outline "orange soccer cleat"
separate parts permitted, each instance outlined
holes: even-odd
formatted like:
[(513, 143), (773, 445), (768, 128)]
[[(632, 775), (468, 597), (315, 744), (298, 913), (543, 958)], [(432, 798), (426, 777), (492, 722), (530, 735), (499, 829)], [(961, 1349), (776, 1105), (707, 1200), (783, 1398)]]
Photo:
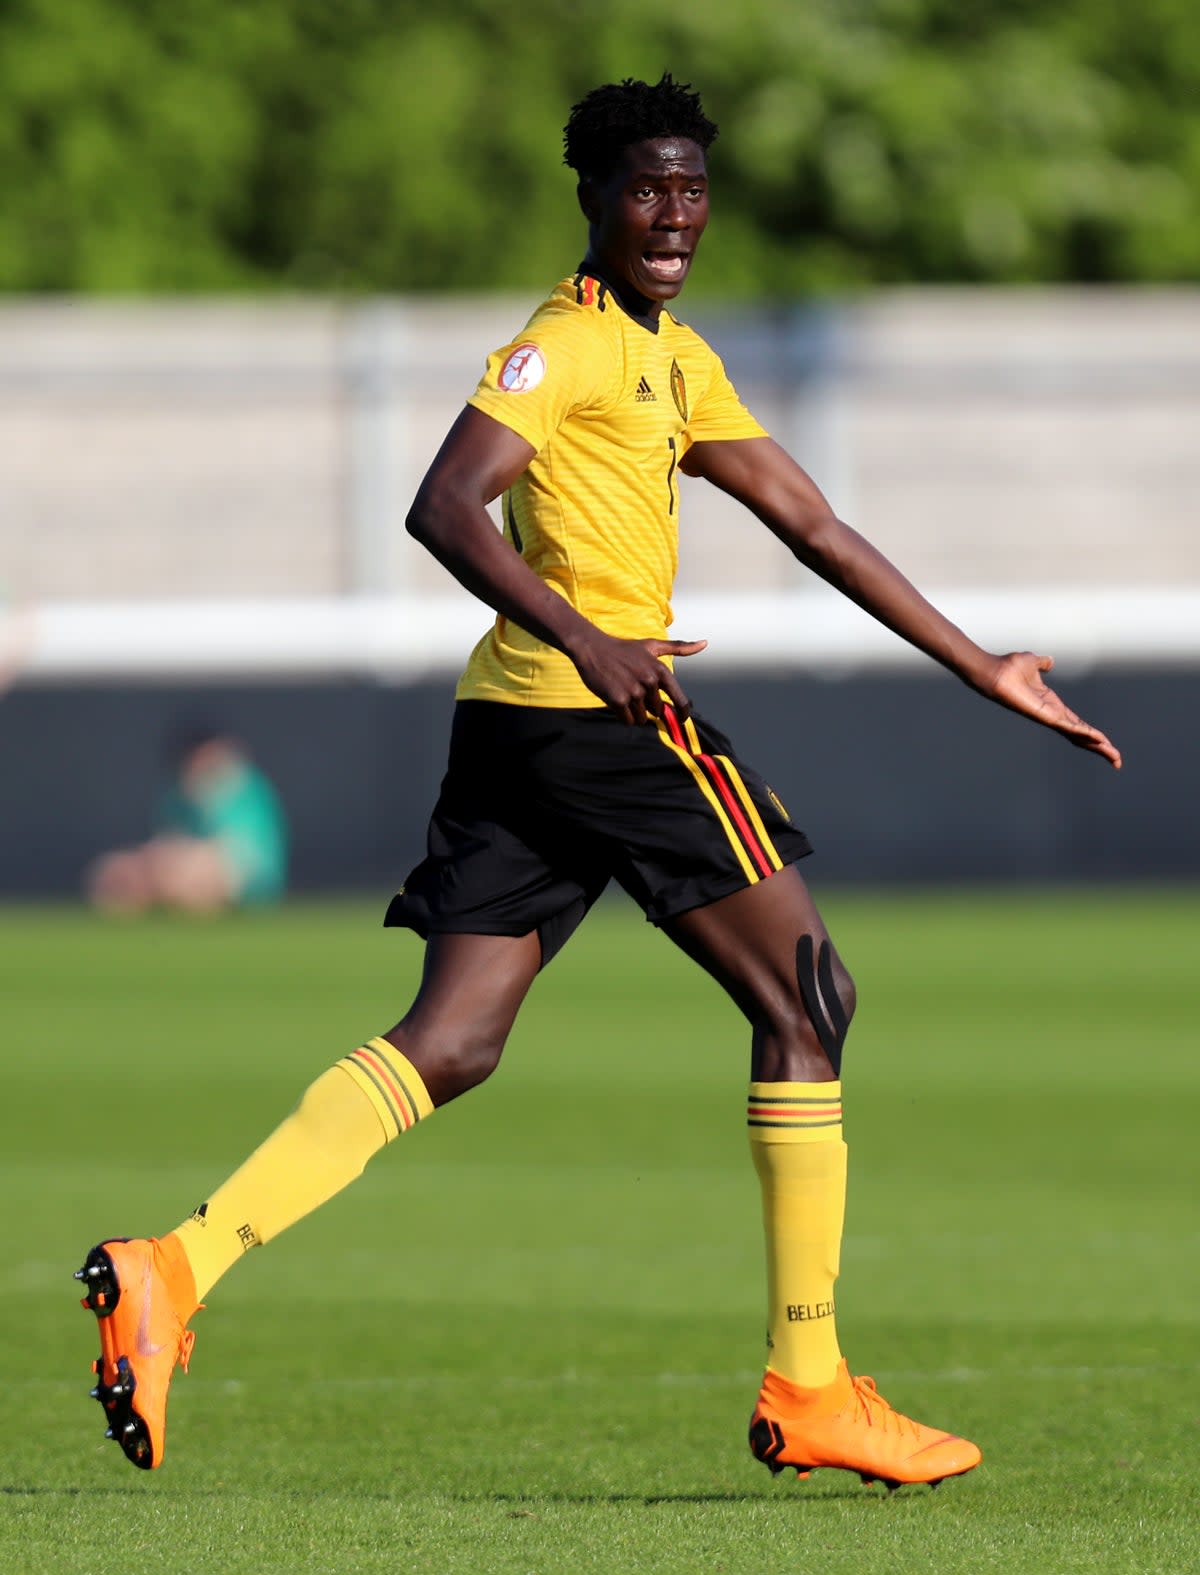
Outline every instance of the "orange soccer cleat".
[(132, 1463), (143, 1469), (157, 1468), (163, 1459), (167, 1392), (177, 1361), (186, 1373), (196, 1334), (185, 1327), (197, 1308), (193, 1275), (182, 1248), (173, 1236), (162, 1240), (108, 1240), (93, 1248), (75, 1278), (85, 1283), (88, 1293), (81, 1304), (97, 1315), (102, 1355), (92, 1366), (98, 1380), (90, 1395), (101, 1402), (108, 1422), (107, 1437), (116, 1439)]
[(792, 1466), (802, 1478), (818, 1466), (858, 1471), (865, 1484), (879, 1479), (891, 1490), (903, 1483), (927, 1482), (934, 1486), (947, 1477), (971, 1471), (983, 1458), (977, 1446), (964, 1439), (920, 1424), (894, 1410), (878, 1392), (872, 1377), (850, 1377), (844, 1359), (832, 1384), (821, 1388), (801, 1388), (768, 1368), (751, 1421), (749, 1439), (751, 1452), (775, 1473)]

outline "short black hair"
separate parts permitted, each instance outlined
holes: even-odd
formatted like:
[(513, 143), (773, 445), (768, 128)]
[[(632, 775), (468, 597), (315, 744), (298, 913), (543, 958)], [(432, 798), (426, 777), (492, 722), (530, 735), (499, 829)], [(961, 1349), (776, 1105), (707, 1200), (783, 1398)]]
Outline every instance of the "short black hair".
[(687, 138), (707, 150), (718, 135), (718, 126), (705, 115), (698, 94), (666, 72), (656, 85), (632, 78), (594, 88), (573, 106), (564, 133), (564, 162), (582, 178), (604, 179), (613, 171), (626, 147), (648, 139), (669, 136)]

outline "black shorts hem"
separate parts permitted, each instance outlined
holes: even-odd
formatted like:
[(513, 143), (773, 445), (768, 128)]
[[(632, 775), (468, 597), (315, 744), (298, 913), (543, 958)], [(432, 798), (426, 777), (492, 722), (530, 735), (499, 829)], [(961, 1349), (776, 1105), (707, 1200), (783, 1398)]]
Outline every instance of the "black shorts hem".
[(518, 938), (539, 927), (537, 923), (522, 925), (473, 921), (441, 920), (430, 922), (413, 917), (393, 915), (394, 904), (387, 909), (383, 923), (384, 928), (407, 928), (423, 939), (440, 934), (472, 934), (506, 936)]
[[(705, 906), (745, 888), (751, 884), (740, 870), (725, 875), (691, 881), (664, 897), (646, 904), (644, 910), (647, 921), (658, 926), (686, 912)], [(812, 853), (812, 846), (802, 834), (796, 833), (787, 850), (779, 849), (783, 862), (782, 868), (786, 868)]]
[(404, 893), (398, 893), (388, 906), (383, 922), (384, 928), (408, 928), (425, 941), (434, 935), (469, 934), (518, 938), (536, 932), (541, 949), (541, 966), (545, 967), (567, 941), (586, 915), (594, 898), (582, 896), (571, 901), (557, 911), (531, 923), (501, 920), (485, 921), (473, 917), (455, 918), (433, 918), (427, 914), (414, 912)]

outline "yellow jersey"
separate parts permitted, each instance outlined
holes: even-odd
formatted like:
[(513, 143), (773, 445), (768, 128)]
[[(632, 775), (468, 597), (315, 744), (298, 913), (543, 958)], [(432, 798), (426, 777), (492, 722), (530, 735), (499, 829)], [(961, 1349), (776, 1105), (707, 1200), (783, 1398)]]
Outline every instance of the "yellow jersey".
[[(663, 310), (654, 328), (628, 315), (604, 282), (582, 272), (559, 283), (516, 340), (490, 355), (484, 375), (468, 403), (517, 433), (536, 451), (533, 461), (502, 498), (504, 534), (538, 576), (605, 633), (622, 638), (665, 638), (672, 621), (670, 600), (678, 561), (678, 466), (692, 442), (762, 437), (766, 432), (742, 405), (718, 357), (700, 336)], [(455, 697), (548, 707), (600, 706), (604, 703), (584, 685), (570, 659), (501, 615), (472, 652)]]

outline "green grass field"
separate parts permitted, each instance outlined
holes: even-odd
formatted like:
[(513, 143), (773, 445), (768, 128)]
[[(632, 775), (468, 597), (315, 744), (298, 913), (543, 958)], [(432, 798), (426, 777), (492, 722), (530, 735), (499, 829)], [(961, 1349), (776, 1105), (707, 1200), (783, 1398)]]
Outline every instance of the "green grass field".
[(745, 1032), (716, 990), (625, 906), (600, 909), (537, 985), (494, 1081), (387, 1151), (351, 1191), (231, 1272), (200, 1317), (191, 1375), (175, 1380), (164, 1469), (138, 1474), (102, 1435), (102, 1414), (86, 1393), (97, 1340), (70, 1276), (96, 1239), (168, 1230), (266, 1133), (315, 1073), (403, 1010), (420, 965), (417, 941), (379, 928), (377, 905), (304, 905), (250, 920), (103, 925), (71, 909), (0, 909), (0, 987), (8, 1047), (0, 1145), (8, 1268), (0, 1301), (0, 1374), (7, 1402), (0, 1452), (1, 1575), (351, 1575), (360, 1572), (812, 1572), (818, 1575), (1051, 1575), (1200, 1570), (1197, 1163), (1200, 896), (1092, 890), (1077, 894), (827, 896), (823, 905), (861, 991), (846, 1080), (852, 1186), (839, 1301), (843, 1347), (898, 1406), (979, 1440), (985, 1465), (966, 1479), (887, 1495), (841, 1472), (774, 1479), (748, 1455), (744, 1434), (763, 1355), (759, 1206), (743, 1128)]

